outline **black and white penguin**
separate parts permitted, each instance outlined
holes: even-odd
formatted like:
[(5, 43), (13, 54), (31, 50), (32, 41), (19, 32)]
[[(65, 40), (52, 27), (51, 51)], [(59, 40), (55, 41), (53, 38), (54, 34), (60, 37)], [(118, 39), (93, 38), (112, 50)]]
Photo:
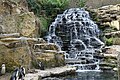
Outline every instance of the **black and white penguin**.
[(19, 78), (20, 80), (24, 80), (25, 74), (25, 68), (22, 66), (21, 65), (19, 72)]
[(42, 71), (43, 69), (44, 71), (44, 66), (42, 62), (39, 62), (38, 65)]
[(19, 68), (15, 69), (10, 79), (11, 80), (19, 80), (19, 69), (17, 69)]
[(4, 75), (6, 71), (5, 64), (2, 64), (1, 69), (1, 75)]

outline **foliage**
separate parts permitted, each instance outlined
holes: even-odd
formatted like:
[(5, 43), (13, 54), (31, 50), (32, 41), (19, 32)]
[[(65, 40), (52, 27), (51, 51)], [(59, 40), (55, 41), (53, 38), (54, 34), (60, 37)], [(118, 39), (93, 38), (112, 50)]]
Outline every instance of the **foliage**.
[(40, 25), (40, 29), (42, 34), (41, 33), (41, 37), (45, 36), (45, 35), (48, 30), (49, 22), (48, 24), (49, 19), (48, 21), (47, 18), (42, 16), (40, 18), (39, 16), (40, 23), (41, 21)]
[(49, 27), (48, 23), (49, 24), (53, 21), (54, 17), (56, 17), (57, 14), (63, 12), (66, 8), (69, 0), (27, 0), (28, 4), (29, 10), (35, 13), (35, 16), (36, 14), (39, 18), (41, 22), (40, 26), (40, 30), (42, 31), (40, 31), (43, 37), (45, 35), (48, 29), (48, 25)]
[(79, 0), (79, 5), (80, 7), (84, 7), (86, 2), (86, 0)]
[(35, 1), (37, 0), (27, 0), (29, 10), (33, 12), (37, 15), (39, 15), (41, 8), (41, 6)]
[(106, 37), (106, 45), (109, 46), (113, 44), (113, 38), (109, 38), (108, 40)]
[(35, 14), (39, 16), (39, 15), (43, 9), (44, 11), (45, 9), (45, 14), (48, 15), (52, 15), (52, 14), (60, 11), (66, 8), (67, 4), (68, 4), (68, 0), (27, 0), (28, 4), (29, 10), (34, 12)]
[(44, 10), (45, 10), (47, 16), (50, 15), (55, 15), (55, 16), (61, 11), (65, 9), (68, 3), (68, 0), (37, 0), (37, 2), (40, 6), (41, 4), (41, 9)]

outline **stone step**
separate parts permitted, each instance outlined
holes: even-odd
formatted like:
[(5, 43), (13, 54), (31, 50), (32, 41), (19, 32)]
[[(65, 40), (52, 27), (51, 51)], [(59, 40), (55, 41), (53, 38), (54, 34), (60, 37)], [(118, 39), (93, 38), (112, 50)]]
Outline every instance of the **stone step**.
[(40, 79), (43, 78), (48, 77), (53, 75), (56, 76), (54, 75), (58, 76), (56, 75), (62, 75), (62, 73), (64, 77), (65, 75), (66, 73), (66, 75), (72, 73), (70, 72), (75, 73), (76, 69), (76, 67), (72, 67), (66, 66), (63, 67), (58, 67), (44, 70), (35, 70), (36, 73), (30, 73), (26, 74), (25, 78), (23, 79), (28, 80), (40, 80), (38, 79), (42, 80)]
[(46, 50), (55, 50), (59, 51), (60, 50), (59, 47), (60, 46), (58, 46), (53, 43), (45, 43), (41, 44), (34, 44), (34, 50), (36, 51), (40, 51), (41, 49)]
[(40, 51), (35, 51), (36, 54), (49, 53), (54, 53), (63, 54), (67, 53), (65, 51), (61, 51), (51, 50), (44, 50)]

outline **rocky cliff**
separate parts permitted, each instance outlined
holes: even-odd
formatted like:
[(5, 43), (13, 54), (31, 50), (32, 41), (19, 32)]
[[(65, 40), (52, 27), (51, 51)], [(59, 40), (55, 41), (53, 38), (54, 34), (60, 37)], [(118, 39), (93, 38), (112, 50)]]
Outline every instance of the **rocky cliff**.
[(41, 38), (37, 38), (39, 30), (38, 23), (39, 23), (37, 18), (34, 14), (33, 12), (29, 12), (28, 9), (26, 0), (0, 0), (0, 66), (4, 63), (5, 63), (7, 70), (7, 72), (12, 70), (22, 65), (23, 66), (27, 69), (36, 67), (39, 68), (39, 62), (41, 62), (44, 64), (45, 68), (47, 68), (64, 65), (64, 56), (62, 53), (55, 44), (51, 44), (53, 45), (47, 43)]
[[(33, 12), (29, 12), (25, 6), (21, 5), (23, 3), (25, 4), (24, 2), (26, 1), (24, 0), (15, 0), (17, 1), (11, 0), (3, 0), (1, 1), (0, 2), (0, 8), (1, 6), (0, 13), (0, 33), (20, 33), (21, 36), (32, 37), (36, 37), (37, 33), (36, 22), (36, 18)], [(25, 1), (23, 2), (21, 1)]]

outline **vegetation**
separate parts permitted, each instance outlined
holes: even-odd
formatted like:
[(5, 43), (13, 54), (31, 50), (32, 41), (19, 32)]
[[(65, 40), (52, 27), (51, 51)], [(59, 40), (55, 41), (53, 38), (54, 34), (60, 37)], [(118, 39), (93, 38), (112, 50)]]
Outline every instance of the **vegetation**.
[(38, 16), (41, 22), (40, 26), (41, 30), (40, 28), (41, 31), (40, 31), (42, 35), (40, 35), (41, 37), (45, 35), (48, 30), (48, 27), (49, 25), (57, 15), (58, 13), (62, 13), (66, 8), (68, 4), (68, 1), (70, 0), (27, 0), (28, 4), (29, 10), (35, 13), (36, 16)]
[(44, 36), (45, 36), (48, 30), (49, 22), (48, 18), (41, 16), (39, 18), (41, 24), (40, 25), (40, 31), (41, 29), (40, 33), (42, 33), (39, 35)]
[(66, 8), (68, 4), (68, 0), (37, 0), (37, 3), (41, 6), (41, 10), (44, 10), (46, 15), (49, 16), (55, 16), (59, 13), (61, 13), (59, 12), (65, 10), (65, 8)]
[[(36, 16), (38, 16), (40, 21), (41, 21), (40, 26), (40, 37), (41, 37), (45, 36), (48, 30), (49, 25), (57, 15), (57, 14), (61, 13), (68, 7), (69, 1), (70, 0), (27, 0), (29, 10), (35, 13)], [(86, 2), (86, 0), (79, 0), (79, 7), (84, 7)]]
[(113, 38), (106, 38), (106, 45), (109, 46), (113, 44)]
[(86, 0), (79, 0), (79, 5), (80, 7), (84, 7), (86, 2)]
[(38, 16), (39, 15), (41, 10), (41, 6), (35, 1), (37, 0), (27, 0), (29, 10), (33, 12)]

